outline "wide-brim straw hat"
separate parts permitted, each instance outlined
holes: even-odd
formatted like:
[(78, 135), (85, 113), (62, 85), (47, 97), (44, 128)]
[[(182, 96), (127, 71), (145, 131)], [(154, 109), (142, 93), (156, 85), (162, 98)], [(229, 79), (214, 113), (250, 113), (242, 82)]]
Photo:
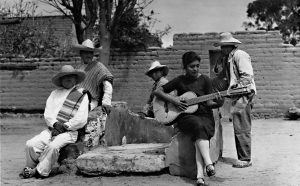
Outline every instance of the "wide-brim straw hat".
[(241, 42), (233, 37), (231, 33), (227, 32), (223, 32), (225, 33), (221, 33), (220, 36), (220, 41), (213, 44), (215, 47), (222, 46), (234, 45), (235, 46), (239, 44), (241, 44)]
[(86, 40), (81, 43), (83, 44), (76, 44), (72, 46), (72, 49), (77, 52), (84, 51), (88, 51), (96, 53), (98, 53), (102, 50), (102, 46), (98, 48), (95, 48), (94, 46), (94, 42), (89, 39)]
[(162, 69), (163, 73), (163, 76), (166, 76), (168, 74), (169, 70), (169, 68), (165, 65), (161, 65), (159, 61), (156, 61), (152, 62), (152, 63), (150, 67), (145, 73), (148, 77), (152, 71), (153, 72), (155, 70)]
[(85, 78), (85, 76), (86, 76), (84, 71), (74, 69), (73, 66), (69, 65), (64, 65), (58, 73), (54, 76), (53, 75), (52, 82), (53, 84), (59, 87), (63, 86), (62, 85), (61, 83), (62, 77), (69, 75), (74, 75), (78, 78), (75, 79), (77, 80), (76, 84), (78, 84), (82, 82)]

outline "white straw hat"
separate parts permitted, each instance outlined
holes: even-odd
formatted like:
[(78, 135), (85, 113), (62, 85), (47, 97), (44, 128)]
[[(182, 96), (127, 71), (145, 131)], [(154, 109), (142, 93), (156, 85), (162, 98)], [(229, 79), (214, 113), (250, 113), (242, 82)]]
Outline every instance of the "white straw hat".
[(163, 71), (163, 76), (166, 76), (167, 75), (169, 70), (167, 66), (165, 65), (161, 65), (159, 61), (156, 61), (152, 62), (152, 63), (150, 67), (146, 72), (147, 73), (145, 73), (148, 77), (149, 75), (153, 70), (162, 69)]
[(231, 33), (228, 32), (224, 32), (220, 34), (220, 41), (216, 43), (213, 44), (215, 47), (229, 45), (234, 45), (241, 44), (241, 42), (233, 37)]
[(76, 70), (72, 67), (74, 66), (69, 65), (65, 65), (63, 66), (62, 66), (60, 71), (54, 76), (53, 75), (52, 81), (54, 85), (55, 83), (55, 85), (60, 87), (62, 86), (61, 81), (62, 77), (69, 75), (73, 75), (77, 76), (77, 83), (75, 84), (78, 84), (82, 82), (85, 78), (85, 72), (80, 70)]
[(79, 52), (80, 51), (84, 51), (99, 52), (102, 50), (102, 46), (98, 48), (95, 48), (94, 45), (93, 41), (92, 41), (89, 39), (86, 40), (82, 42), (84, 43), (80, 44), (77, 44), (73, 45), (72, 49)]

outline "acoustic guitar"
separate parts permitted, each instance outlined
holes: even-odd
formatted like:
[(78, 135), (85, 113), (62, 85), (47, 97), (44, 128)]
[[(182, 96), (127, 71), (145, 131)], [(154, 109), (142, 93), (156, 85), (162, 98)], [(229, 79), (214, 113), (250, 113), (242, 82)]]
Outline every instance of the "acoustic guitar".
[(223, 97), (229, 97), (234, 96), (245, 95), (251, 93), (251, 90), (247, 87), (239, 87), (241, 88), (237, 88), (223, 91), (210, 94), (198, 97), (197, 96), (194, 92), (190, 91), (185, 93), (180, 96), (175, 96), (179, 100), (185, 100), (185, 102), (188, 106), (186, 110), (182, 111), (177, 108), (176, 106), (169, 102), (167, 102), (159, 98), (155, 97), (153, 101), (153, 109), (155, 118), (162, 124), (167, 125), (173, 122), (180, 114), (185, 113), (193, 113), (197, 111), (199, 103), (214, 99), (220, 96)]

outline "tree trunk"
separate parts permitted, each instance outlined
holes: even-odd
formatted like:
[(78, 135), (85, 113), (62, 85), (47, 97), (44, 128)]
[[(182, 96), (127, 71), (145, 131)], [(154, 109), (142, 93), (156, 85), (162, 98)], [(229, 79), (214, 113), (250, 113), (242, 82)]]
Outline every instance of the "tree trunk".
[(99, 22), (99, 30), (98, 34), (100, 41), (100, 45), (102, 46), (102, 50), (100, 54), (100, 59), (103, 64), (107, 66), (109, 64), (110, 54), (110, 48), (112, 39), (111, 30), (110, 26), (111, 24), (110, 20), (107, 15), (111, 16), (111, 12), (107, 12), (106, 7), (106, 3), (110, 3), (104, 0), (98, 0), (99, 8), (98, 10), (99, 14), (99, 18), (98, 16)]
[(77, 37), (78, 44), (81, 44), (84, 40), (84, 32), (81, 26), (82, 25), (75, 24), (76, 37)]
[(103, 63), (106, 67), (109, 64), (110, 56), (111, 37), (111, 33), (110, 35), (109, 31), (105, 30), (106, 31), (103, 31), (101, 36), (100, 37), (100, 41), (102, 48), (100, 55), (100, 59), (101, 63)]

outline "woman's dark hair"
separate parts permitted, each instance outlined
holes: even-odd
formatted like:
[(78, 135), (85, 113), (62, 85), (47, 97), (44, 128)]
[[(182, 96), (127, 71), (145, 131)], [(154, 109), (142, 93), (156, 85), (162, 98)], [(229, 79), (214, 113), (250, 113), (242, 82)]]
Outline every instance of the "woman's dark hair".
[(183, 68), (186, 69), (187, 65), (197, 60), (198, 61), (200, 62), (201, 60), (200, 56), (199, 56), (194, 52), (193, 51), (189, 51), (189, 52), (184, 53), (182, 57)]

